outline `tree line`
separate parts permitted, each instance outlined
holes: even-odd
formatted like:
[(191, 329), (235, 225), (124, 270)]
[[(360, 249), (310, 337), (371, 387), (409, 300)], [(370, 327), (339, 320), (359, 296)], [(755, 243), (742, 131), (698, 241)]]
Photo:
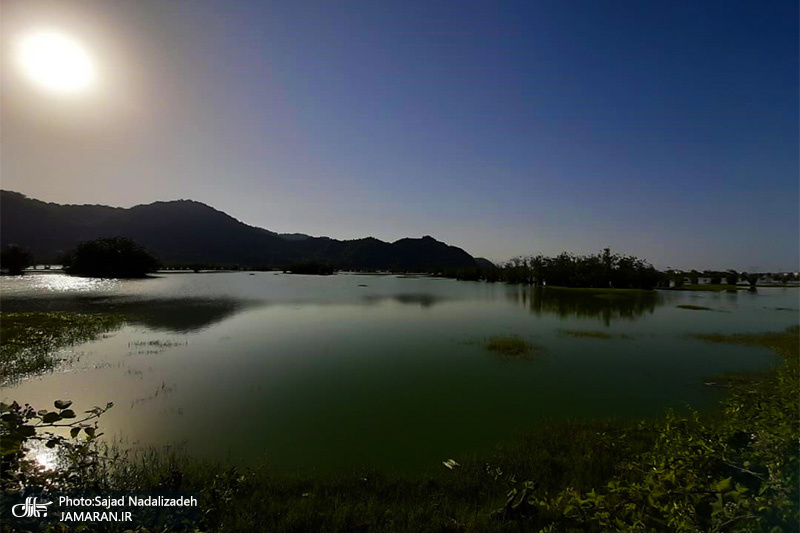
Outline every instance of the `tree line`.
[(456, 269), (443, 272), (446, 276), (464, 280), (480, 280), (537, 286), (551, 286), (597, 288), (651, 289), (660, 286), (668, 286), (669, 278), (646, 261), (629, 255), (612, 253), (607, 247), (600, 254), (578, 255), (564, 252), (554, 257), (547, 257), (541, 254), (533, 256), (521, 256), (495, 267), (477, 267), (473, 269)]
[[(701, 285), (701, 280), (708, 285), (735, 285), (740, 282), (747, 282), (753, 288), (763, 277), (779, 283), (798, 282), (796, 273), (773, 274), (738, 272), (734, 270), (719, 271), (697, 270), (684, 271), (675, 269), (657, 270), (645, 260), (629, 255), (613, 253), (608, 247), (598, 254), (579, 255), (564, 252), (552, 258), (541, 254), (532, 256), (519, 256), (499, 265), (480, 259), (475, 267), (461, 268), (435, 269), (427, 273), (463, 280), (497, 282), (535, 286), (547, 286), (632, 289), (681, 288), (687, 285)], [(62, 262), (65, 271), (70, 274), (97, 277), (142, 277), (163, 267), (195, 270), (241, 270), (243, 266), (206, 263), (193, 263), (164, 265), (152, 254), (130, 238), (115, 237), (83, 242), (63, 257)], [(0, 267), (6, 274), (19, 275), (34, 262), (34, 256), (19, 246), (10, 245), (0, 253)], [(337, 271), (331, 264), (315, 261), (306, 261), (284, 266), (282, 270), (295, 273), (330, 274)], [(273, 266), (257, 266), (249, 270), (275, 270)]]
[(516, 257), (497, 266), (482, 260), (480, 265), (472, 268), (448, 269), (441, 270), (436, 274), (460, 280), (498, 282), (535, 286), (549, 286), (596, 288), (623, 288), (627, 289), (682, 288), (688, 285), (734, 285), (747, 282), (752, 288), (765, 279), (778, 283), (797, 283), (800, 279), (796, 273), (785, 273), (741, 272), (731, 269), (723, 271), (709, 270), (695, 270), (685, 271), (671, 268), (664, 271), (657, 270), (645, 260), (633, 256), (613, 253), (607, 247), (599, 254), (578, 255), (564, 252), (552, 258), (542, 255)]
[[(162, 264), (157, 258), (132, 239), (121, 237), (97, 239), (80, 243), (76, 247), (61, 258), (62, 267), (66, 273), (79, 276), (109, 278), (132, 278), (143, 277), (158, 270)], [(0, 269), (12, 275), (22, 275), (24, 270), (33, 264), (34, 258), (31, 253), (18, 246), (11, 245), (0, 253)]]

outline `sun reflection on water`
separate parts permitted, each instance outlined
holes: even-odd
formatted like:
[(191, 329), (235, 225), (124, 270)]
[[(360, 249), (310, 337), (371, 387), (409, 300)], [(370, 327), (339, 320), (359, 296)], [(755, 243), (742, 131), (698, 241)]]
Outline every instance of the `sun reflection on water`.
[(76, 292), (107, 291), (112, 289), (118, 284), (118, 280), (97, 278), (87, 278), (59, 275), (32, 275), (29, 287), (38, 290), (53, 292)]

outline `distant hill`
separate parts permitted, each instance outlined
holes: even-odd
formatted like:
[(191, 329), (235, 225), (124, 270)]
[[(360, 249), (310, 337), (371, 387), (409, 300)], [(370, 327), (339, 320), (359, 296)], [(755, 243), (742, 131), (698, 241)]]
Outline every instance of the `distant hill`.
[(491, 261), (485, 258), (480, 257), (475, 259), (476, 263), (478, 267), (484, 270), (493, 270), (497, 269), (497, 265)]
[(419, 239), (405, 238), (390, 244), (371, 237), (344, 241), (301, 234), (280, 234), (245, 224), (225, 213), (199, 202), (188, 200), (161, 202), (127, 208), (119, 208), (97, 205), (63, 205), (35, 200), (17, 192), (0, 191), (0, 246), (15, 244), (30, 250), (38, 261), (55, 261), (79, 242), (96, 238), (120, 236), (132, 238), (151, 251), (167, 264), (202, 262), (250, 267), (282, 267), (302, 261), (321, 261), (342, 269), (428, 271), (447, 268), (475, 267), (475, 259), (462, 249), (438, 241), (429, 236)]

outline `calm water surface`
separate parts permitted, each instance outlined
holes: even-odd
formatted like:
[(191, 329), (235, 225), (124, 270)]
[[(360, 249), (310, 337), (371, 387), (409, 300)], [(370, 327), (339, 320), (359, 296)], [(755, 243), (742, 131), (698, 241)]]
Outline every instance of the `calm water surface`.
[[(373, 275), (297, 276), (268, 273), (167, 274), (149, 280), (111, 281), (71, 278), (57, 273), (0, 279), (4, 311), (42, 310), (105, 311), (123, 314), (127, 325), (97, 340), (63, 350), (65, 361), (53, 372), (4, 387), (2, 397), (46, 408), (57, 398), (72, 399), (79, 410), (113, 401), (116, 406), (100, 419), (105, 436), (128, 445), (180, 445), (196, 455), (251, 463), (266, 460), (274, 469), (329, 470), (363, 464), (406, 470), (428, 469), (451, 457), (488, 450), (516, 430), (533, 428), (544, 418), (657, 415), (670, 406), (708, 407), (720, 399), (719, 391), (702, 383), (722, 372), (764, 369), (777, 361), (767, 349), (739, 346), (714, 345), (687, 338), (686, 333), (775, 331), (798, 323), (798, 290), (777, 288), (735, 293), (661, 292), (624, 297), (429, 278)], [(543, 353), (528, 361), (501, 360), (484, 350), (485, 341), (493, 335), (516, 335), (543, 347)], [(569, 337), (564, 330), (602, 331), (631, 337), (606, 340)], [(675, 307), (684, 304), (708, 306), (715, 311), (692, 311)]]

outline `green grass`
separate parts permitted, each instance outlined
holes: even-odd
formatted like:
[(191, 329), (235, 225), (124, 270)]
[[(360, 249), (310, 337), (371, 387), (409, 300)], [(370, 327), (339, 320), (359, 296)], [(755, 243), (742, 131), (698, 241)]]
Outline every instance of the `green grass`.
[(536, 431), (518, 435), (506, 441), (489, 455), (456, 458), (462, 466), (451, 471), (442, 466), (438, 471), (414, 475), (399, 475), (364, 467), (337, 475), (274, 474), (266, 466), (234, 469), (229, 465), (198, 460), (179, 452), (150, 449), (118, 459), (105, 481), (114, 489), (153, 488), (184, 490), (201, 494), (201, 508), (209, 513), (208, 530), (225, 532), (258, 531), (281, 533), (311, 531), (343, 532), (350, 531), (388, 532), (445, 531), (518, 531), (523, 524), (494, 514), (506, 503), (508, 491), (529, 479), (540, 480), (539, 492), (556, 495), (566, 484), (586, 491), (612, 477), (617, 462), (647, 449), (652, 435), (646, 431), (619, 444), (614, 440), (624, 432), (629, 422), (609, 419), (590, 421), (555, 421), (542, 423)]
[(57, 362), (56, 351), (61, 348), (90, 340), (103, 333), (119, 327), (122, 322), (120, 316), (105, 314), (84, 314), (63, 312), (0, 313), (0, 381), (5, 382), (17, 379), (29, 374), (43, 371), (53, 367)]
[(532, 357), (536, 353), (542, 352), (544, 348), (541, 346), (532, 344), (518, 337), (510, 336), (494, 336), (489, 339), (485, 346), (487, 350), (498, 356), (505, 358), (519, 358), (523, 359)]
[(692, 310), (707, 311), (713, 311), (713, 309), (709, 307), (703, 306), (694, 305), (686, 304), (681, 304), (683, 305), (678, 305), (675, 307), (682, 309)]
[(566, 336), (576, 338), (583, 338), (607, 340), (618, 339), (631, 339), (632, 337), (626, 334), (610, 334), (602, 331), (592, 330), (589, 331), (585, 330), (577, 330), (559, 329), (559, 336)]

